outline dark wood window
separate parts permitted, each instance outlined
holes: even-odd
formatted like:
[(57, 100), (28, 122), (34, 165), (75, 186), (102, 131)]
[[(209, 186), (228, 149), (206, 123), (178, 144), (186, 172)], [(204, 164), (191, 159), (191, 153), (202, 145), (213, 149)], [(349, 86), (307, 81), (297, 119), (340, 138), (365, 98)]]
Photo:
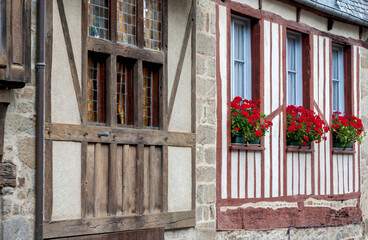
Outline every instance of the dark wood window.
[(144, 126), (153, 127), (158, 127), (158, 115), (159, 111), (158, 107), (159, 83), (159, 74), (158, 69), (152, 66), (144, 66), (144, 76), (143, 99), (143, 114)]
[(165, 57), (162, 51), (163, 34), (163, 0), (84, 0), (87, 11), (88, 26), (86, 26), (86, 39), (88, 56), (88, 82), (87, 89), (88, 121), (123, 126), (133, 126), (137, 128), (150, 127), (156, 128), (160, 126), (160, 104), (162, 104), (160, 89), (161, 74)]
[(117, 78), (116, 84), (117, 90), (116, 94), (117, 100), (117, 113), (116, 111), (117, 119), (117, 123), (125, 125), (132, 125), (134, 117), (134, 109), (133, 88), (134, 90), (133, 81), (133, 69), (131, 64), (119, 60), (117, 63), (116, 71), (116, 80)]
[(93, 122), (104, 123), (106, 120), (106, 112), (105, 108), (106, 102), (106, 95), (105, 91), (106, 87), (105, 59), (102, 56), (94, 54), (90, 54), (88, 60), (88, 118), (89, 122)]

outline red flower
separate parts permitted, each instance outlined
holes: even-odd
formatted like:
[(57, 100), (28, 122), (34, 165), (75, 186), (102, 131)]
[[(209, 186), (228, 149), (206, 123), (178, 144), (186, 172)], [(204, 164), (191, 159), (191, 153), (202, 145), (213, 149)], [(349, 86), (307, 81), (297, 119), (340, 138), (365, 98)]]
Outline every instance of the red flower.
[(236, 131), (237, 131), (241, 130), (237, 127), (234, 127), (235, 132)]
[(234, 111), (233, 115), (237, 116), (238, 114), (238, 112), (236, 111)]
[(261, 137), (262, 135), (262, 130), (257, 130), (255, 133), (255, 137)]
[(291, 133), (295, 131), (295, 127), (290, 126), (288, 129), (289, 132)]

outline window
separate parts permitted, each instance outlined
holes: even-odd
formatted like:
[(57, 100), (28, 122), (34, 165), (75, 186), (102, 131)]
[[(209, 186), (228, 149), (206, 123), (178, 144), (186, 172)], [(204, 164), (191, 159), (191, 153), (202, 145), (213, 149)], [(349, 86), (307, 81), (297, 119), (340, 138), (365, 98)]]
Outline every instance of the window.
[(231, 99), (237, 96), (247, 99), (252, 99), (252, 67), (251, 58), (252, 54), (251, 49), (251, 20), (243, 18), (237, 17), (233, 17), (231, 23), (231, 84)]
[(344, 49), (342, 46), (338, 45), (333, 45), (332, 50), (332, 104), (333, 112), (338, 111), (343, 112), (345, 111), (344, 106), (344, 100), (345, 96), (344, 91)]
[(291, 105), (302, 106), (303, 104), (303, 84), (302, 61), (302, 35), (298, 33), (290, 32), (290, 30), (287, 34), (287, 45), (286, 49), (287, 53), (287, 60), (286, 58), (287, 64), (287, 105)]
[[(86, 0), (86, 8), (88, 8), (87, 46), (88, 54), (88, 81), (87, 88), (88, 121), (94, 123), (110, 123), (127, 126), (144, 127), (159, 127), (160, 111), (160, 74), (164, 59), (164, 54), (162, 50), (163, 32), (163, 18), (162, 14), (163, 0)], [(95, 52), (97, 48), (99, 53)]]
[(105, 66), (105, 60), (102, 55), (93, 54), (89, 54), (88, 61), (88, 120), (91, 122), (105, 123), (105, 101), (106, 103), (105, 94), (106, 82), (105, 75), (106, 77)]

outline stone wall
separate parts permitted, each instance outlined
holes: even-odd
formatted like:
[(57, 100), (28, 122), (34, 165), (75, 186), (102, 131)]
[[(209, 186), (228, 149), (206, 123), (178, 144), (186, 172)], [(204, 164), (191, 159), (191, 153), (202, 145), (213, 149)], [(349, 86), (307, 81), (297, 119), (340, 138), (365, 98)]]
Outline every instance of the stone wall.
[[(361, 203), (360, 203), (362, 211), (363, 219), (366, 225), (366, 229), (365, 230), (367, 239), (368, 237), (368, 139), (365, 137), (361, 146)], [(360, 108), (361, 112), (360, 112), (363, 123), (366, 129), (368, 129), (368, 49), (361, 48), (360, 52), (361, 56), (361, 61), (360, 88), (361, 92), (360, 93), (361, 99)]]
[(11, 103), (8, 108), (5, 124), (4, 151), (3, 162), (9, 162), (16, 165), (17, 173), (17, 184), (15, 188), (3, 188), (0, 195), (1, 203), (0, 223), (1, 227), (0, 239), (8, 240), (23, 239), (32, 239), (34, 234), (35, 204), (35, 128), (36, 121), (35, 102), (36, 91), (35, 86), (35, 72), (34, 68), (35, 64), (36, 30), (36, 16), (37, 0), (32, 0), (32, 23), (31, 27), (32, 35), (32, 64), (31, 83), (27, 84), (23, 89), (12, 90)]

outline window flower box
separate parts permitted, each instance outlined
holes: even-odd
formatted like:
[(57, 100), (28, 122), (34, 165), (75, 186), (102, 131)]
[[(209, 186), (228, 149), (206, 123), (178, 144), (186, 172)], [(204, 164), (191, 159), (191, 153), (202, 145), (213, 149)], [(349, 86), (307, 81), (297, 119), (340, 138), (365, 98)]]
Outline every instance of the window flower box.
[[(261, 112), (259, 108), (256, 104), (249, 100), (243, 99), (240, 97), (235, 97), (231, 104), (231, 129), (232, 143), (239, 144), (246, 144), (247, 146), (254, 145), (260, 145), (260, 138), (265, 135), (268, 130), (271, 125), (272, 127), (272, 122), (267, 120), (263, 112)], [(255, 102), (258, 104), (261, 102), (257, 99)]]
[(346, 149), (351, 150), (353, 147), (353, 143), (358, 142), (361, 144), (363, 137), (366, 136), (366, 132), (364, 132), (364, 127), (361, 120), (353, 115), (341, 115), (341, 112), (335, 111), (332, 116), (332, 124), (333, 144), (333, 148), (338, 149)]
[(325, 132), (326, 134), (329, 130), (326, 124), (320, 117), (321, 116), (316, 115), (314, 111), (305, 109), (303, 106), (296, 107), (293, 105), (289, 105), (286, 110), (287, 126), (287, 132), (286, 136), (287, 140), (287, 145), (291, 147), (310, 147), (312, 142), (318, 143), (326, 139)]

